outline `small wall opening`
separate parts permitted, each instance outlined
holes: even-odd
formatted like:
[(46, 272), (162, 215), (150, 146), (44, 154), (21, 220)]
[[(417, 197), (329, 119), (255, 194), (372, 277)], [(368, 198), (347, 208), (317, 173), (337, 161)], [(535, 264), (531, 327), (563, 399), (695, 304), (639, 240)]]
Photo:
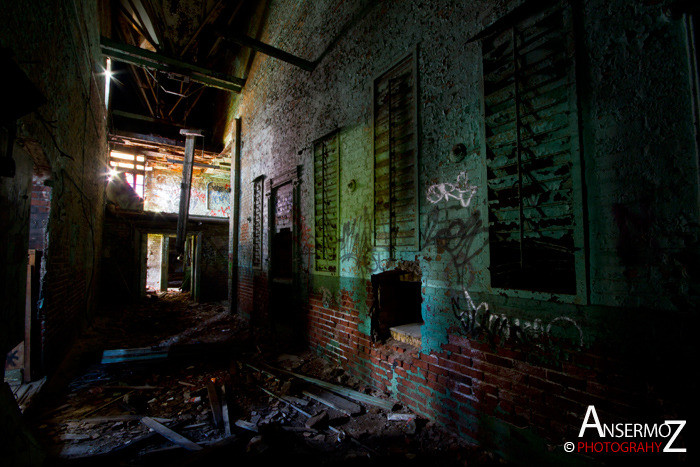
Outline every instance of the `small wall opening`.
[(374, 341), (384, 341), (390, 337), (403, 342), (420, 347), (421, 343), (421, 327), (423, 323), (421, 312), (421, 277), (414, 272), (397, 268), (396, 269), (372, 275), (371, 281), (374, 293), (374, 303), (372, 309), (372, 336)]

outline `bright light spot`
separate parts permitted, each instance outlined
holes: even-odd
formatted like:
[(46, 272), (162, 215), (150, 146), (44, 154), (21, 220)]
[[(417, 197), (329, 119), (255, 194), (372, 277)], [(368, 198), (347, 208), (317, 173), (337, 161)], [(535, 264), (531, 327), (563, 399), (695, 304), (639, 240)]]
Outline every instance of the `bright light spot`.
[(128, 160), (133, 161), (134, 159), (134, 155), (119, 152), (115, 151), (111, 151), (110, 156), (113, 158)]
[(115, 168), (111, 168), (107, 173), (108, 181), (112, 181), (115, 177), (117, 177), (119, 172)]
[(111, 59), (107, 57), (106, 61), (105, 78), (105, 106), (107, 110), (109, 107), (110, 83), (113, 77), (113, 74), (111, 64)]

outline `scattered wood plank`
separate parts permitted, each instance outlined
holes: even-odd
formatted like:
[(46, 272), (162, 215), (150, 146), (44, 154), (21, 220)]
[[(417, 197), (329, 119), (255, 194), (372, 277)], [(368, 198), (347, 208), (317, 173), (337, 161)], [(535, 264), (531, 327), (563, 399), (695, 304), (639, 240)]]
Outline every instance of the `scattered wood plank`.
[(266, 365), (268, 367), (272, 370), (291, 375), (340, 395), (356, 401), (366, 403), (370, 405), (376, 406), (388, 411), (392, 411), (397, 402), (372, 396), (341, 386), (323, 381), (315, 378), (285, 370), (276, 368)]
[(221, 405), (215, 385), (211, 381), (207, 381), (207, 388), (214, 424), (217, 428), (221, 426), (222, 418), (222, 409)]
[(228, 405), (226, 390), (225, 384), (222, 388), (222, 399), (221, 403), (222, 415), (222, 421), (224, 425), (224, 428), (226, 436), (231, 436), (231, 430)]
[[(97, 423), (104, 423), (126, 421), (139, 421), (144, 415), (116, 415), (114, 416), (93, 417), (78, 419), (69, 419), (68, 422), (74, 422)], [(160, 423), (164, 423), (172, 421), (167, 418), (163, 418), (151, 417)]]
[[(40, 391), (46, 381), (46, 377), (41, 379), (30, 383), (22, 384), (16, 396), (17, 400), (19, 406), (21, 411), (24, 412), (31, 402), (32, 398)], [(20, 391), (23, 393), (20, 395)]]
[(202, 447), (185, 437), (170, 429), (149, 417), (145, 417), (141, 418), (141, 423), (142, 423), (170, 441), (190, 451), (198, 451), (203, 449)]
[(99, 411), (100, 410), (122, 399), (128, 395), (134, 392), (134, 390), (130, 390), (125, 394), (118, 396), (99, 406), (85, 413), (81, 414), (82, 417), (87, 417), (87, 416)]
[(142, 385), (144, 386), (104, 386), (100, 387), (103, 389), (112, 390), (146, 390), (161, 389), (162, 387), (146, 385)]
[(106, 364), (145, 360), (163, 359), (168, 357), (169, 347), (147, 347), (145, 348), (117, 349), (107, 350), (103, 351), (101, 363)]
[(284, 395), (286, 396), (281, 396), (285, 401), (302, 406), (307, 406), (309, 402), (303, 399), (294, 396), (288, 395)]
[(329, 418), (326, 410), (322, 410), (315, 415), (307, 419), (305, 423), (305, 428), (315, 428), (322, 427), (327, 424)]
[(323, 390), (314, 389), (310, 390), (304, 390), (303, 394), (329, 407), (351, 416), (359, 414), (362, 412), (361, 406), (329, 392)]
[(61, 439), (69, 441), (81, 441), (89, 439), (91, 439), (91, 436), (86, 434), (64, 433), (66, 434), (61, 435)]
[(258, 432), (258, 428), (256, 424), (242, 420), (236, 420), (235, 425), (243, 429), (257, 433)]

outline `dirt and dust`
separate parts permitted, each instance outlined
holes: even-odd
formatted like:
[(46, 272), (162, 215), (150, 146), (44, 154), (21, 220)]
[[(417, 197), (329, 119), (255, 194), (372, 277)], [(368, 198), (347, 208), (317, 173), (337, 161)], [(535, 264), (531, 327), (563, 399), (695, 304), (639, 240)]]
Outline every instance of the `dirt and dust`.
[[(38, 436), (50, 455), (50, 465), (197, 465), (214, 462), (254, 465), (272, 463), (285, 466), (300, 460), (315, 465), (400, 463), (414, 465), (437, 461), (447, 465), (488, 465), (500, 463), (491, 453), (471, 445), (389, 401), (387, 395), (366, 385), (309, 351), (297, 355), (281, 354), (265, 332), (252, 332), (248, 323), (228, 314), (225, 303), (193, 304), (187, 294), (168, 293), (153, 295), (132, 306), (108, 310), (84, 333), (50, 387), (28, 414)], [(145, 425), (144, 416), (197, 444), (196, 451), (185, 450), (183, 441), (172, 442)], [(293, 375), (289, 371), (329, 382), (346, 397), (320, 392), (316, 386)], [(137, 353), (126, 352), (123, 361), (103, 363), (103, 351), (139, 348)], [(361, 393), (384, 407), (351, 397)], [(346, 390), (358, 391), (348, 396)]]

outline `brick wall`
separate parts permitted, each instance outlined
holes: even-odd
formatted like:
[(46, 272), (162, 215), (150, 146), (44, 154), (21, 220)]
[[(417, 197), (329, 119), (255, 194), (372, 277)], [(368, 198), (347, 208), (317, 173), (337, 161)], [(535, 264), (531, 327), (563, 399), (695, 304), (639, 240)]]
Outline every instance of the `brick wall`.
[[(144, 240), (148, 234), (153, 233), (174, 236), (176, 231), (176, 215), (170, 215), (170, 219), (166, 220), (164, 215), (145, 212), (111, 212), (106, 217), (102, 252), (103, 258), (103, 266), (101, 286), (101, 299), (111, 302), (118, 300), (134, 300), (141, 296), (146, 285), (146, 271), (142, 271), (142, 267), (147, 267), (144, 258), (147, 253), (147, 245)], [(228, 224), (225, 220), (219, 221), (211, 221), (204, 223), (189, 221), (187, 235), (195, 235), (202, 234), (202, 250), (200, 260), (200, 300), (205, 301), (223, 300), (227, 298), (228, 264)], [(174, 248), (174, 241), (170, 240), (170, 248)], [(154, 253), (160, 254), (159, 248)], [(153, 272), (154, 277), (160, 275)]]
[[(104, 60), (99, 49), (98, 2), (63, 0), (51, 2), (29, 0), (22, 2), (11, 2), (0, 9), (0, 22), (4, 25), (0, 34), (0, 47), (9, 49), (14, 59), (45, 98), (45, 103), (18, 122), (17, 142), (30, 154), (35, 165), (49, 170), (52, 189), (48, 222), (48, 245), (44, 245), (45, 269), (39, 313), (43, 326), (42, 344), (47, 371), (55, 368), (83, 322), (91, 316), (95, 304), (101, 244), (106, 156), (106, 123), (104, 103)], [(7, 247), (21, 249), (21, 245)]]
[[(242, 118), (240, 261), (240, 312), (264, 322), (269, 301), (264, 288), (269, 267), (269, 199), (265, 199), (262, 269), (252, 270), (252, 182), (257, 176), (272, 178), (301, 165), (296, 232), (296, 300), (306, 304), (308, 338), (311, 346), (373, 384), (383, 386), (417, 410), (500, 450), (523, 454), (527, 443), (544, 452), (579, 426), (587, 403), (598, 404), (613, 416), (686, 418), (693, 385), (686, 370), (696, 349), (691, 332), (698, 320), (692, 312), (700, 303), (700, 275), (694, 266), (700, 251), (697, 217), (697, 163), (683, 21), (665, 16), (657, 3), (633, 7), (627, 1), (580, 1), (575, 11), (577, 51), (576, 97), (580, 102), (581, 178), (575, 207), (586, 214), (579, 226), (582, 243), (575, 295), (497, 288), (491, 283), (488, 174), (483, 126), (482, 57), (479, 41), (466, 42), (515, 9), (521, 1), (469, 2), (399, 0), (388, 2), (279, 0), (259, 15), (264, 21), (260, 31), (247, 31), (262, 41), (319, 63), (311, 73), (262, 54), (232, 64), (232, 74), (247, 76), (246, 87), (222, 109), (221, 126), (230, 127), (232, 118)], [(373, 84), (392, 64), (415, 51), (417, 70), (419, 247), (390, 254), (374, 244)], [(395, 268), (400, 263), (421, 277), (423, 335), (421, 351), (379, 347), (370, 343), (371, 275)], [(338, 130), (339, 164), (338, 273), (332, 276), (315, 271), (313, 142), (334, 130)], [(449, 196), (436, 201), (430, 190), (456, 183), (462, 177), (475, 190), (468, 206)], [(460, 161), (451, 159), (452, 148), (462, 143), (468, 152)]]
[(45, 177), (38, 177), (34, 175), (32, 184), (29, 242), (29, 249), (44, 250), (50, 209), (51, 195), (51, 188), (44, 184)]
[[(593, 404), (602, 423), (657, 423), (669, 418), (687, 416), (686, 398), (692, 397), (690, 386), (682, 386), (684, 357), (678, 358), (677, 352), (691, 352), (690, 340), (681, 348), (666, 340), (667, 352), (642, 351), (632, 354), (612, 348), (582, 348), (571, 342), (545, 341), (526, 347), (513, 342), (466, 337), (456, 329), (449, 330), (447, 341), (434, 351), (428, 351), (391, 339), (385, 343), (375, 343), (361, 330), (365, 305), (371, 305), (371, 288), (367, 282), (367, 303), (356, 303), (347, 291), (340, 291), (338, 303), (328, 303), (328, 296), (313, 293), (309, 300), (307, 335), (310, 347), (369, 385), (382, 391), (421, 416), (435, 421), (473, 442), (488, 446), (506, 458), (522, 463), (522, 458), (512, 457), (519, 449), (528, 453), (528, 459), (548, 465), (567, 460), (551, 452), (566, 441), (576, 441), (587, 407)], [(688, 442), (687, 435), (682, 435), (678, 442)]]

